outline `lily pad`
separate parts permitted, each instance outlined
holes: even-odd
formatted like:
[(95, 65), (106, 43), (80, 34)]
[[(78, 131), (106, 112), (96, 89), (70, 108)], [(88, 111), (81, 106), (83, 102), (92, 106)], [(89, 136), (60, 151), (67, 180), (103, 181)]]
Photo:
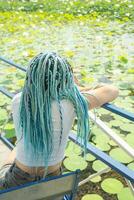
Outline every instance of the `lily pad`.
[(5, 137), (7, 138), (11, 138), (15, 136), (15, 129), (8, 129), (6, 130), (5, 131)]
[(0, 121), (6, 120), (8, 115), (5, 109), (1, 109), (0, 107)]
[(78, 155), (82, 154), (81, 153), (81, 147), (74, 143), (75, 142), (69, 141), (66, 148), (65, 153), (66, 156), (68, 157), (72, 157)]
[(129, 169), (134, 170), (134, 162), (132, 163), (131, 163), (127, 165)]
[(94, 194), (87, 194), (83, 196), (81, 200), (103, 200), (103, 199), (100, 195)]
[[(93, 127), (92, 129), (92, 133), (95, 135), (100, 136), (100, 135), (105, 135), (102, 130), (97, 127)], [(105, 137), (106, 136), (104, 136), (104, 137)]]
[(129, 145), (130, 144), (133, 148), (134, 146), (134, 134), (132, 133), (133, 134), (128, 134), (125, 139)]
[(121, 96), (128, 96), (130, 94), (130, 90), (121, 90), (120, 93)]
[(110, 145), (104, 142), (100, 142), (102, 143), (97, 143), (95, 146), (103, 151), (109, 151), (111, 147), (110, 146)]
[(108, 178), (104, 180), (103, 181), (101, 184), (102, 189), (106, 192), (111, 194), (115, 194), (120, 192), (123, 187), (123, 184), (118, 180), (114, 178)]
[(90, 181), (94, 183), (102, 181), (101, 180), (101, 176), (97, 176), (95, 177), (90, 180)]
[(132, 159), (126, 152), (123, 152), (125, 151), (119, 148), (114, 148), (116, 149), (112, 149), (109, 154), (110, 154), (111, 157), (119, 161), (119, 162), (126, 163), (131, 163), (129, 162), (133, 161), (133, 157)]
[(93, 162), (92, 168), (96, 171), (98, 172), (99, 171), (104, 169), (108, 167), (107, 165), (99, 160), (97, 160)]
[(89, 154), (86, 154), (86, 158), (84, 158), (88, 161), (93, 161), (97, 158), (91, 154), (87, 153)]
[(13, 123), (7, 123), (4, 129), (6, 138), (11, 138), (15, 136), (15, 132), (14, 125)]
[(111, 139), (108, 143), (112, 146), (117, 146), (119, 145), (112, 140)]
[(102, 143), (100, 142), (105, 141), (106, 144), (109, 140), (109, 137), (105, 134), (100, 132), (99, 136), (98, 134), (93, 138), (93, 142), (96, 143)]
[(134, 125), (127, 123), (129, 124), (124, 124), (120, 127), (123, 131), (132, 132), (134, 129)]
[(2, 106), (6, 104), (9, 104), (10, 103), (10, 99), (6, 98), (4, 95), (0, 95), (0, 106)]
[(7, 123), (5, 127), (6, 130), (14, 129), (14, 124), (12, 123)]
[(109, 123), (110, 126), (120, 127), (123, 123), (121, 120), (122, 119), (118, 120), (111, 120)]
[(128, 187), (124, 187), (126, 188), (122, 188), (122, 190), (117, 194), (118, 198), (118, 200), (128, 200), (126, 199), (130, 200), (134, 200), (134, 197), (131, 191)]
[(75, 156), (75, 157), (70, 158), (72, 157), (66, 158), (63, 162), (64, 166), (69, 170), (71, 171), (75, 171), (77, 169), (84, 170), (87, 166), (87, 162), (84, 160), (85, 159), (79, 156)]

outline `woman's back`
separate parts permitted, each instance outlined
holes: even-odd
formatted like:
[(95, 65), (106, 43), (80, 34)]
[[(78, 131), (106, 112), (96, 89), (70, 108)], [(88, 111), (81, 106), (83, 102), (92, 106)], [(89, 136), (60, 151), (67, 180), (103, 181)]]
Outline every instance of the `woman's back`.
[[(54, 165), (60, 162), (64, 157), (64, 151), (67, 143), (68, 135), (73, 123), (75, 117), (75, 113), (73, 105), (69, 100), (64, 99), (60, 101), (62, 116), (63, 133), (62, 134), (61, 144), (59, 144), (60, 140), (61, 128), (60, 118), (60, 114), (58, 106), (58, 103), (55, 101), (52, 102), (52, 114), (53, 132), (53, 150), (50, 158), (48, 164), (48, 166)], [(32, 167), (36, 166), (36, 167), (40, 166), (44, 166), (44, 163), (42, 157), (45, 157), (45, 155), (39, 152), (38, 155), (38, 160), (33, 160), (33, 157), (32, 157), (25, 153), (24, 148), (24, 140), (23, 136), (20, 140), (20, 136), (23, 134), (17, 128), (18, 121), (19, 115), (19, 107), (21, 95), (21, 93), (18, 93), (14, 98), (12, 102), (13, 120), (15, 125), (15, 129), (17, 138), (18, 141), (16, 147), (17, 147), (16, 154), (17, 152), (16, 158), (18, 161), (27, 166), (31, 166)], [(32, 144), (30, 147), (30, 148), (32, 152)]]

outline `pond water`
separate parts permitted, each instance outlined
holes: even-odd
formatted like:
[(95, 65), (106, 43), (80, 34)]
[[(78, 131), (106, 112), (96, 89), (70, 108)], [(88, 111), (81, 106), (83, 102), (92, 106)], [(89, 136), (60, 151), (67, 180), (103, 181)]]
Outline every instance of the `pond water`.
[[(26, 66), (32, 57), (38, 53), (45, 50), (56, 51), (68, 58), (77, 74), (82, 76), (81, 78), (84, 84), (91, 85), (94, 81), (111, 82), (111, 81), (118, 85), (127, 83), (126, 89), (134, 89), (132, 85), (134, 81), (134, 47), (133, 49), (134, 41), (134, 24), (131, 22), (107, 21), (102, 21), (102, 19), (91, 20), (86, 17), (82, 18), (74, 19), (69, 22), (63, 18), (51, 20), (42, 15), (38, 16), (38, 14), (26, 14), (12, 13), (4, 14), (2, 23), (1, 24), (1, 29), (0, 54), (17, 62), (18, 63)], [(1, 69), (4, 67), (1, 64)]]

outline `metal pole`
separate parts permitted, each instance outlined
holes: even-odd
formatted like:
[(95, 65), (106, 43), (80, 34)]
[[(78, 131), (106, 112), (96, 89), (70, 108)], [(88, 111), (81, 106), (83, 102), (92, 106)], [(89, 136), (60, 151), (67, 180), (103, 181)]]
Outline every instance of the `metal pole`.
[(6, 59), (0, 56), (0, 60), (9, 64), (25, 72), (26, 72), (26, 69), (23, 67), (17, 64), (16, 64), (12, 61)]
[(103, 122), (93, 114), (90, 112), (90, 117), (100, 129), (104, 132), (113, 140), (128, 154), (132, 157), (134, 158), (134, 149), (128, 145), (128, 143), (126, 142), (115, 133)]

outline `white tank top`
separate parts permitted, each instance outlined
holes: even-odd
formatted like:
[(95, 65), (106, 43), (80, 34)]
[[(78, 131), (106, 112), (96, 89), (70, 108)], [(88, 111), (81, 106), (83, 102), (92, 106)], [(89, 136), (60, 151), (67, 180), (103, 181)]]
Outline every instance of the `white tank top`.
[[(52, 102), (52, 119), (54, 134), (53, 142), (54, 144), (53, 151), (51, 155), (50, 159), (48, 163), (48, 166), (51, 166), (56, 164), (61, 161), (64, 157), (64, 153), (68, 138), (69, 133), (72, 127), (73, 121), (74, 123), (75, 113), (74, 108), (72, 103), (68, 100), (62, 100), (61, 102), (61, 106), (63, 118), (63, 134), (60, 147), (59, 146), (59, 142), (61, 126), (60, 121), (60, 115), (57, 102), (55, 101)], [(38, 167), (39, 166), (44, 166), (43, 162), (42, 164), (42, 159), (39, 154), (39, 157), (38, 162), (30, 157), (27, 156), (27, 160), (24, 150), (24, 143), (23, 136), (22, 138), (16, 145), (16, 159), (22, 163), (23, 164), (27, 166), (33, 167), (34, 166)], [(22, 134), (23, 133), (18, 133), (17, 126), (18, 115), (21, 93), (19, 93), (15, 95), (12, 101), (13, 121), (14, 121), (16, 136), (18, 140)]]

